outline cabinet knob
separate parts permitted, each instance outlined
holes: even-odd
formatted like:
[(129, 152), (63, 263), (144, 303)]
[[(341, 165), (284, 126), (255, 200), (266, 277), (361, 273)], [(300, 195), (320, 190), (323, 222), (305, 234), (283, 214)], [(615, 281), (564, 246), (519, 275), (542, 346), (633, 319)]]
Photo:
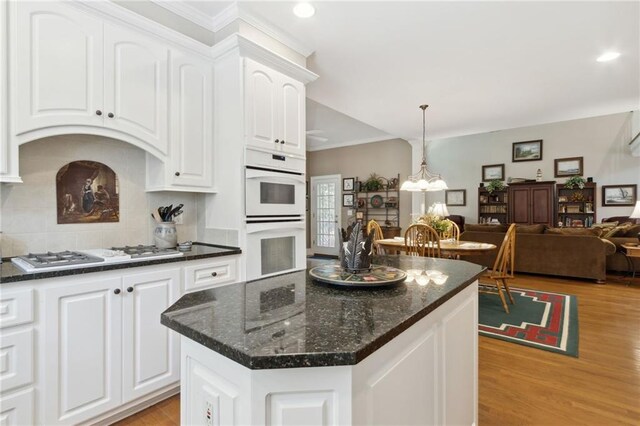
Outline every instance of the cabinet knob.
[(116, 294), (116, 295), (121, 293), (121, 290), (119, 288), (115, 288), (117, 289), (114, 289), (114, 294)]
[(281, 144), (285, 144), (285, 141), (283, 140), (280, 141)]
[(127, 290), (127, 292), (132, 293), (134, 289), (133, 287), (128, 287)]
[(175, 172), (175, 174), (174, 172), (175, 176), (180, 176), (180, 172)]
[(96, 113), (96, 115), (100, 116), (102, 115), (102, 111), (101, 110), (97, 110)]
[(114, 114), (110, 112), (106, 115), (110, 118), (114, 118)]
[(212, 272), (211, 275), (212, 277), (216, 277), (217, 276), (217, 272)]
[(280, 143), (279, 139), (276, 139), (275, 141), (276, 145), (278, 143)]

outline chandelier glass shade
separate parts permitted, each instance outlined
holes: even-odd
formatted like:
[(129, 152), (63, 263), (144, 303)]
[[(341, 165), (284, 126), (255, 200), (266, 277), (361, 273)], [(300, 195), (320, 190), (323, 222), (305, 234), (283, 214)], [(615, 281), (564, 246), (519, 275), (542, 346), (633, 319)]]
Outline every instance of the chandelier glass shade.
[(412, 175), (408, 176), (407, 180), (401, 186), (400, 190), (415, 192), (424, 192), (439, 191), (448, 189), (447, 185), (440, 175), (430, 172), (427, 167), (426, 156), (426, 109), (429, 105), (421, 105), (420, 108), (423, 112), (423, 126), (422, 149), (422, 160), (419, 171)]

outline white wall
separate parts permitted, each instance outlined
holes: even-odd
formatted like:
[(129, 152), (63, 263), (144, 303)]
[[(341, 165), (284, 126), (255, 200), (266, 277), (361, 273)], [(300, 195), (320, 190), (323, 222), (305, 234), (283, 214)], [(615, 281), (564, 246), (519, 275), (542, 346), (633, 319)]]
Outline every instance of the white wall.
[[(467, 202), (465, 207), (449, 207), (450, 214), (464, 215), (468, 223), (477, 223), (477, 189), (480, 182), (482, 165), (505, 163), (505, 177), (535, 178), (537, 169), (541, 168), (543, 180), (555, 180), (562, 184), (566, 178), (554, 178), (554, 159), (584, 156), (584, 177), (593, 177), (598, 186), (597, 203), (597, 221), (606, 217), (631, 214), (632, 207), (603, 207), (601, 201), (601, 185), (630, 184), (640, 184), (640, 158), (631, 156), (628, 144), (635, 133), (637, 113), (624, 112), (617, 114), (498, 131), (487, 133), (430, 141), (427, 148), (427, 162), (431, 171), (442, 174), (450, 189), (467, 189)], [(512, 163), (512, 142), (543, 139), (543, 160)], [(444, 199), (444, 192), (428, 193), (427, 205)], [(421, 148), (414, 144), (413, 163), (418, 163), (421, 156)], [(420, 210), (420, 197), (416, 194), (413, 201), (413, 213)]]
[[(31, 252), (56, 251), (153, 243), (154, 222), (150, 215), (152, 209), (164, 205), (184, 203), (184, 225), (178, 225), (178, 241), (196, 240), (196, 226), (197, 194), (170, 192), (145, 193), (145, 152), (124, 142), (102, 137), (81, 135), (49, 137), (20, 146), (20, 170), (24, 184), (3, 184), (0, 196), (0, 229), (2, 233), (2, 253), (4, 257), (21, 255)], [(63, 165), (75, 160), (87, 160), (98, 161), (109, 166), (118, 175), (120, 194), (120, 222), (87, 224), (57, 224), (56, 203), (56, 174)]]

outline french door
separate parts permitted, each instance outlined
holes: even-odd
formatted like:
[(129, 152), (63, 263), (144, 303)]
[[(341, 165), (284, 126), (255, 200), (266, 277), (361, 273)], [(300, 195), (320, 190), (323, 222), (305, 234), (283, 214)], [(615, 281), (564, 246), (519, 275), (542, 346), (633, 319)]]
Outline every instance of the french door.
[(311, 227), (312, 249), (315, 254), (332, 255), (338, 256), (339, 252), (339, 231), (341, 227), (341, 175), (328, 175), (324, 176), (311, 177)]

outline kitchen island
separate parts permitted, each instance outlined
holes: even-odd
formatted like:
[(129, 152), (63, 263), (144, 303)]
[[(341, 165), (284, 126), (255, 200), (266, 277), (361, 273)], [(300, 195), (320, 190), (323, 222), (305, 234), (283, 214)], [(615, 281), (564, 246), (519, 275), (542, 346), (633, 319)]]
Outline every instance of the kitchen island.
[[(181, 424), (279, 424), (283, 425), (418, 424), (477, 424), (477, 278), (484, 267), (462, 261), (402, 256), (374, 257), (374, 263), (406, 270), (409, 276), (405, 282), (390, 287), (373, 289), (354, 289), (316, 283), (303, 271), (187, 294), (161, 315), (161, 323), (181, 334)], [(319, 264), (310, 260), (309, 267)]]

